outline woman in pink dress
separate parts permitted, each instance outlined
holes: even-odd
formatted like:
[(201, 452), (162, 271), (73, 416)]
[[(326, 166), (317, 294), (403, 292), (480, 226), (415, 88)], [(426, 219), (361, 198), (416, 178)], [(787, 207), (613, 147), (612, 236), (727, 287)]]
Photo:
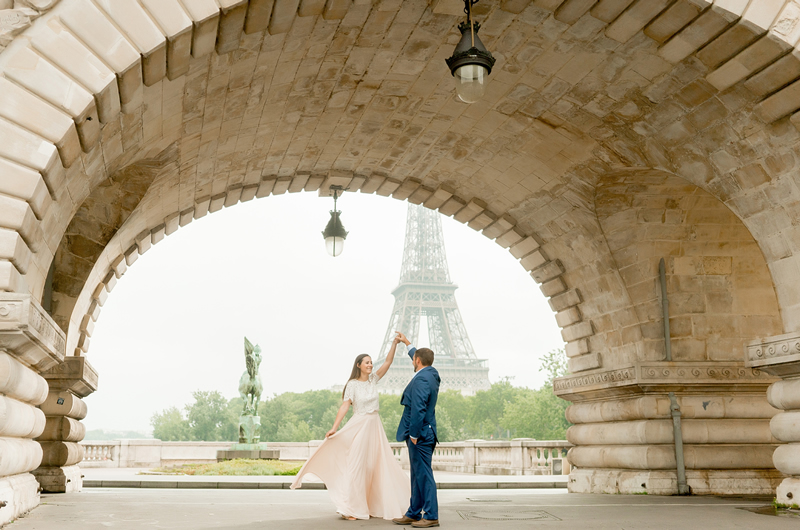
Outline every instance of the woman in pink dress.
[[(343, 518), (351, 520), (379, 517), (389, 520), (403, 516), (407, 508), (410, 491), (409, 479), (396, 460), (389, 445), (378, 411), (379, 407), (377, 383), (387, 372), (393, 361), (396, 348), (403, 334), (398, 333), (382, 366), (374, 371), (371, 357), (363, 353), (357, 357), (349, 380), (343, 392), (343, 400), (332, 429), (326, 434), (326, 438), (301, 469), (292, 484), (291, 489), (299, 488), (306, 474), (315, 475), (324, 482), (336, 507), (337, 511)], [(341, 430), (336, 432), (351, 404), (354, 410), (353, 416)]]

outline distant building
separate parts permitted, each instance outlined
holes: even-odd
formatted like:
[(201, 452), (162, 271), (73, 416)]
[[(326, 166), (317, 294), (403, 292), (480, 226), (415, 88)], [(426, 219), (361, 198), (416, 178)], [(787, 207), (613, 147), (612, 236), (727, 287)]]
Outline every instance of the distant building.
[[(457, 286), (451, 281), (447, 264), (440, 214), (422, 206), (409, 204), (403, 260), (399, 284), (393, 291), (395, 302), (376, 366), (380, 366), (389, 350), (396, 330), (403, 331), (416, 347), (430, 347), (435, 353), (434, 365), (443, 380), (440, 390), (459, 390), (462, 394), (471, 395), (490, 387), (486, 360), (478, 358), (468, 337), (455, 297)], [(413, 365), (401, 349), (391, 368), (379, 386), (381, 392), (398, 394), (403, 390), (413, 375)], [(428, 340), (419, 340), (420, 324), (424, 316), (427, 320)]]

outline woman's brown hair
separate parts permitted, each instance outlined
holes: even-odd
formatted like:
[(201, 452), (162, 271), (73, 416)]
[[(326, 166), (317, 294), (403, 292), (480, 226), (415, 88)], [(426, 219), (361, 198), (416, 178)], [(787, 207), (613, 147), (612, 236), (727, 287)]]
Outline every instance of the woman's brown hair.
[(346, 389), (348, 383), (352, 380), (360, 378), (361, 374), (360, 364), (361, 364), (364, 358), (369, 357), (369, 354), (361, 354), (356, 357), (351, 374), (343, 390), (342, 395), (343, 400)]

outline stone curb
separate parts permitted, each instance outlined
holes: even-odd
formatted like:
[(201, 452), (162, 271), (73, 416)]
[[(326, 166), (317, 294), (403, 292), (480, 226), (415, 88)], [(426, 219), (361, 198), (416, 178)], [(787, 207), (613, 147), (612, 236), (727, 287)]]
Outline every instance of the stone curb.
[[(164, 481), (110, 480), (83, 480), (83, 487), (88, 488), (148, 488), (171, 489), (290, 489), (290, 482), (255, 482), (233, 481)], [(442, 490), (461, 489), (542, 489), (567, 488), (567, 482), (443, 482), (437, 483), (437, 488)], [(304, 483), (302, 489), (306, 490), (315, 490), (326, 489), (325, 485), (321, 483)]]

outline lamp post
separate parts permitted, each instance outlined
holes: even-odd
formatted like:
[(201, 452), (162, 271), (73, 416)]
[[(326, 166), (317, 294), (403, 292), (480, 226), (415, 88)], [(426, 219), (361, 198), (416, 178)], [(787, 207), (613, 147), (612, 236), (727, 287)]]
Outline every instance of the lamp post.
[(480, 28), (480, 24), (473, 21), (470, 7), (480, 0), (464, 0), (467, 21), (460, 23), (458, 27), (462, 36), (451, 57), (447, 58), (446, 62), (456, 82), (457, 95), (464, 103), (473, 103), (478, 101), (485, 93), (486, 80), (495, 62), (494, 58), (481, 41), (477, 34)]
[(340, 217), (341, 212), (337, 210), (336, 205), (338, 196), (343, 190), (342, 186), (335, 185), (330, 188), (333, 192), (334, 204), (334, 210), (330, 212), (331, 217), (322, 234), (325, 241), (327, 252), (333, 257), (340, 255), (343, 250), (344, 242), (348, 234), (345, 230), (341, 222)]

